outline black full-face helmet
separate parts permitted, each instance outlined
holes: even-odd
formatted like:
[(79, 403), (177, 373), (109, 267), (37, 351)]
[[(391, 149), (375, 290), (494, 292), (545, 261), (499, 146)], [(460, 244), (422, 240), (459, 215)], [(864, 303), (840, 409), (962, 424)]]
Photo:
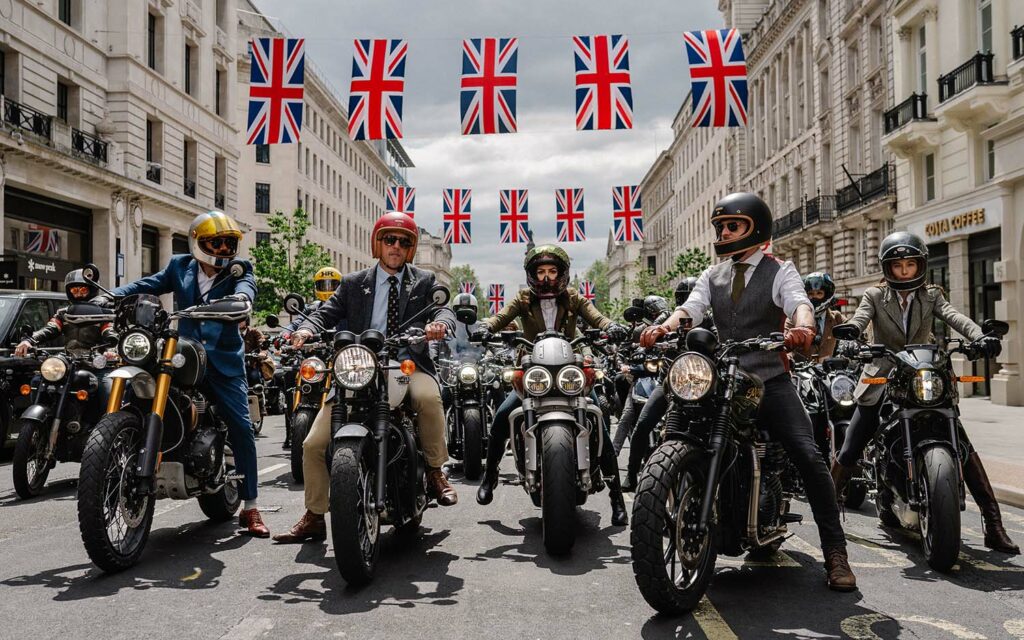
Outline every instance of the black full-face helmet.
[(690, 277), (686, 277), (677, 284), (674, 294), (674, 299), (677, 307), (685, 303), (691, 293), (692, 293), (696, 286), (697, 278), (692, 276)]
[(452, 307), (458, 321), (467, 324), (472, 324), (477, 321), (478, 302), (475, 296), (469, 293), (461, 293), (454, 298)]
[[(886, 236), (880, 244), (879, 253), (879, 260), (884, 278), (892, 289), (902, 291), (913, 291), (924, 285), (927, 275), (928, 257), (929, 253), (927, 246), (919, 236), (906, 231), (897, 231)], [(904, 259), (915, 259), (918, 263), (918, 272), (914, 278), (907, 280), (896, 279), (892, 271), (892, 262)]]
[(98, 295), (98, 289), (95, 283), (85, 277), (83, 269), (77, 269), (68, 273), (65, 278), (64, 288), (68, 300), (74, 302), (81, 302), (89, 300)]
[(665, 298), (657, 295), (650, 295), (643, 299), (643, 308), (644, 316), (648, 321), (653, 322), (660, 316), (668, 312), (668, 305)]
[[(711, 222), (716, 231), (715, 252), (718, 257), (734, 256), (753, 248), (766, 244), (771, 241), (773, 221), (771, 211), (767, 204), (755, 194), (746, 192), (737, 192), (726, 196), (715, 205), (711, 217)], [(721, 240), (722, 229), (727, 225), (741, 221), (747, 223), (748, 227), (746, 232), (740, 236), (726, 241)]]
[(828, 309), (834, 300), (835, 294), (835, 285), (830, 275), (826, 272), (812, 272), (803, 278), (805, 291), (809, 295), (812, 291), (819, 290), (824, 292), (825, 296), (822, 300), (811, 298), (810, 299), (816, 313), (822, 312)]

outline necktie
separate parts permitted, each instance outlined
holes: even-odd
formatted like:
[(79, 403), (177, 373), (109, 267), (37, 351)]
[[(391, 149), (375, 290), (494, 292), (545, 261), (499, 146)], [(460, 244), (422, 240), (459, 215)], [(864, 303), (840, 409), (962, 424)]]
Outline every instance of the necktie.
[(745, 272), (750, 267), (749, 263), (739, 262), (734, 264), (734, 276), (732, 284), (731, 298), (734, 303), (738, 302), (745, 288)]
[(388, 279), (390, 287), (388, 297), (386, 332), (386, 337), (390, 337), (394, 335), (398, 332), (399, 324), (399, 316), (398, 305), (399, 307), (398, 281), (397, 277), (392, 275)]

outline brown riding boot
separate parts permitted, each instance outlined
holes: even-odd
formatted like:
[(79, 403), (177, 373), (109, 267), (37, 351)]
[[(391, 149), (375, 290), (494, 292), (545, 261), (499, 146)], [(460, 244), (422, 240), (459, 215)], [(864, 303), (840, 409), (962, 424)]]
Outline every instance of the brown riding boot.
[(848, 467), (841, 464), (836, 460), (834, 460), (831, 467), (830, 472), (835, 488), (836, 497), (839, 504), (843, 504), (844, 500), (843, 495), (847, 484), (855, 471), (855, 467)]
[(239, 512), (239, 526), (245, 529), (246, 534), (254, 537), (265, 538), (270, 536), (269, 530), (263, 522), (259, 510), (255, 509), (243, 510)]
[(824, 550), (825, 566), (827, 577), (827, 584), (829, 588), (835, 591), (847, 592), (857, 590), (856, 578), (849, 565), (847, 553), (845, 547), (835, 547)]
[(322, 541), (326, 539), (326, 525), (324, 515), (313, 513), (307, 510), (296, 524), (286, 533), (279, 534), (272, 537), (275, 542), (286, 544), (299, 543), (307, 541)]
[(964, 480), (973, 498), (979, 507), (982, 515), (984, 528), (984, 546), (994, 550), (1012, 555), (1018, 555), (1020, 551), (1018, 546), (1011, 541), (1002, 524), (1000, 509), (990, 482), (977, 452), (972, 452), (963, 466)]
[(427, 474), (427, 495), (432, 498), (436, 499), (438, 504), (442, 506), (450, 506), (455, 505), (458, 501), (458, 496), (454, 488), (449, 482), (442, 469), (438, 468), (429, 468)]

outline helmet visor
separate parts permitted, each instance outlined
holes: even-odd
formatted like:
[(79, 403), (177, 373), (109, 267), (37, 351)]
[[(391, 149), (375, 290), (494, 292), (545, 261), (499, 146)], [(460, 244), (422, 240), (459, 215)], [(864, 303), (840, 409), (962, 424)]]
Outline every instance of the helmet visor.
[(226, 257), (233, 256), (237, 254), (239, 242), (238, 238), (231, 236), (214, 236), (214, 237), (201, 240), (199, 244), (203, 251), (209, 255), (222, 256)]
[(340, 285), (340, 280), (334, 279), (323, 279), (315, 282), (314, 285), (315, 291), (319, 293), (333, 293)]

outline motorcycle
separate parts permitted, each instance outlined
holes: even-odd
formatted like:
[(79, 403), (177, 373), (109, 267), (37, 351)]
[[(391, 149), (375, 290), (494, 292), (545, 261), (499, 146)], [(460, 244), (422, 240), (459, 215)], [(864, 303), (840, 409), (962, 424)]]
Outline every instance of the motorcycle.
[[(392, 525), (399, 535), (410, 535), (418, 531), (429, 501), (426, 492), (426, 464), (418, 444), (413, 414), (403, 403), (409, 391), (409, 378), (416, 369), (412, 360), (395, 361), (399, 350), (425, 342), (422, 328), (405, 329), (419, 318), (414, 315), (399, 331), (405, 331), (386, 339), (380, 331), (369, 329), (357, 336), (353, 332), (328, 330), (319, 326), (323, 338), (329, 337), (334, 349), (332, 389), (336, 398), (331, 413), (330, 478), (330, 515), (332, 542), (339, 571), (349, 585), (367, 584), (373, 578), (379, 558), (382, 526)], [(445, 287), (435, 284), (430, 293), (432, 304), (424, 308), (420, 316), (447, 304), (451, 295)], [(291, 315), (299, 315), (313, 322), (303, 311), (302, 297), (292, 294), (285, 298), (285, 308)]]
[(450, 457), (462, 462), (465, 476), (468, 480), (479, 480), (483, 471), (483, 461), (487, 448), (487, 425), (490, 414), (487, 401), (487, 392), (496, 380), (496, 374), (487, 357), (475, 361), (468, 359), (459, 360), (441, 359), (442, 381), (451, 394), (451, 403), (446, 412), (447, 442)]
[[(880, 415), (880, 428), (865, 453), (864, 474), (877, 490), (875, 499), (878, 516), (883, 525), (919, 531), (927, 564), (936, 571), (947, 572), (953, 567), (959, 557), (961, 536), (961, 513), (965, 508), (965, 492), (962, 465), (968, 453), (960, 438), (961, 429), (956, 383), (984, 381), (980, 376), (955, 376), (950, 357), (958, 352), (973, 361), (985, 355), (976, 345), (961, 339), (951, 339), (946, 350), (935, 344), (907, 345), (898, 352), (879, 344), (862, 345), (847, 352), (864, 363), (880, 358), (888, 359), (894, 365), (887, 377), (863, 378), (862, 383), (885, 386)], [(985, 335), (1000, 338), (1008, 332), (1008, 323), (990, 319), (981, 323)], [(860, 331), (854, 324), (833, 327), (833, 335), (842, 340), (860, 340)]]
[(246, 371), (254, 370), (258, 372), (260, 382), (248, 385), (248, 404), (253, 433), (257, 436), (261, 433), (265, 417), (268, 415), (264, 379), (260, 370), (262, 357), (257, 354), (247, 353), (245, 357), (245, 363)]
[(667, 396), (671, 399), (662, 442), (651, 455), (638, 480), (630, 536), (634, 577), (644, 599), (660, 613), (677, 614), (695, 609), (712, 579), (718, 554), (737, 556), (749, 551), (757, 556), (775, 553), (787, 535), (787, 524), (802, 519), (789, 511), (789, 496), (783, 491), (781, 475), (787, 458), (781, 445), (756, 427), (756, 415), (765, 389), (760, 379), (739, 369), (739, 355), (757, 351), (775, 352), (784, 350), (783, 333), (720, 345), (713, 332), (699, 328), (682, 332), (677, 339), (681, 352), (669, 369), (664, 383)]
[[(143, 553), (151, 528), (156, 500), (167, 498), (179, 500), (195, 498), (204, 514), (213, 521), (229, 521), (241, 506), (232, 454), (226, 441), (228, 428), (215, 408), (199, 390), (206, 372), (207, 355), (202, 343), (177, 333), (179, 319), (237, 324), (251, 313), (248, 301), (224, 300), (171, 312), (164, 310), (159, 297), (139, 294), (116, 299), (114, 328), (119, 338), (117, 349), (123, 365), (109, 374), (112, 383), (105, 415), (99, 420), (86, 441), (79, 477), (78, 498), (78, 522), (87, 555), (103, 572), (116, 572), (135, 565)], [(234, 263), (228, 267), (231, 277), (243, 275), (243, 265)], [(133, 393), (123, 404), (129, 384)]]

